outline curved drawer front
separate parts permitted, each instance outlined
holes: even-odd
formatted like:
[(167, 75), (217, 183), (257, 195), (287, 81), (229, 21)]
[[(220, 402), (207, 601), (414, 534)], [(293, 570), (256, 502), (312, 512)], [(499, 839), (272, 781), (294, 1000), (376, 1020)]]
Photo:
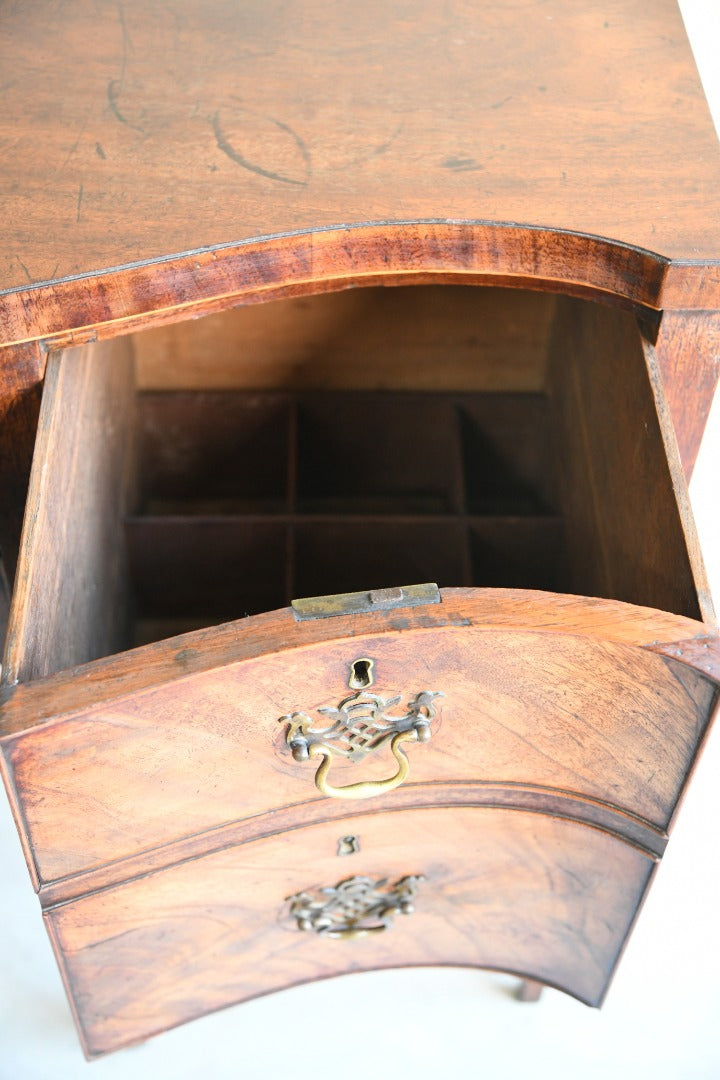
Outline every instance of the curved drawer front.
[[(295, 761), (286, 740), (290, 716), (300, 710), (320, 727), (330, 722), (320, 709), (332, 709), (351, 694), (347, 681), (356, 657), (374, 660), (372, 690), (385, 700), (399, 697), (398, 712), (423, 691), (439, 692), (427, 743), (405, 743), (410, 772), (402, 788), (372, 799), (373, 810), (448, 801), (443, 785), (473, 784), (530, 785), (616, 806), (662, 830), (666, 828), (713, 702), (713, 687), (699, 675), (659, 655), (626, 645), (555, 633), (490, 631), (468, 626), (431, 627), (330, 641), (276, 652), (161, 685), (14, 737), (6, 750), (21, 799), (42, 885), (134, 858), (139, 864), (118, 877), (175, 861), (171, 846), (193, 837), (194, 855), (218, 845), (213, 833), (259, 819), (262, 814), (294, 807), (305, 820), (347, 814), (343, 800), (322, 798), (315, 784), (317, 761)], [(397, 767), (388, 745), (357, 763), (333, 758), (331, 776), (334, 786), (386, 779)], [(481, 793), (464, 801), (482, 802)]]
[[(298, 983), (348, 972), (407, 965), (455, 964), (494, 968), (525, 974), (560, 987), (594, 1005), (600, 1000), (654, 863), (637, 849), (598, 830), (543, 815), (484, 809), (455, 809), (370, 814), (281, 834), (185, 863), (53, 909), (47, 915), (90, 1054), (102, 1053), (225, 1005)], [(378, 932), (340, 937), (312, 928), (300, 930), (289, 899), (299, 893), (316, 900), (321, 890), (355, 878), (368, 878), (384, 897), (399, 882), (416, 877), (412, 914), (371, 912), (370, 923)], [(344, 903), (344, 922), (358, 918), (358, 907)], [(359, 849), (347, 857), (337, 857), (350, 846)]]

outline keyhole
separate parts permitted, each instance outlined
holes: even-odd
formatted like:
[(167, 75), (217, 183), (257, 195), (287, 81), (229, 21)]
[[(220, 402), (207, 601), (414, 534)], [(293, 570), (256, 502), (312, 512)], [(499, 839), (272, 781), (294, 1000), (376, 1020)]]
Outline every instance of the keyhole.
[(360, 658), (352, 663), (349, 681), (349, 685), (350, 689), (361, 690), (366, 688), (373, 684), (373, 675), (372, 670), (374, 666), (374, 660), (366, 658)]
[(339, 838), (338, 842), (337, 851), (338, 856), (347, 856), (357, 853), (360, 849), (359, 838), (354, 835), (348, 835)]

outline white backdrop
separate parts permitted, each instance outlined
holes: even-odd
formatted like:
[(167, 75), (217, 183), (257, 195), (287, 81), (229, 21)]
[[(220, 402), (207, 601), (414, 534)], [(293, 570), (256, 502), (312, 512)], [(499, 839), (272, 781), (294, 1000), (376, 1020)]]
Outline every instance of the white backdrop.
[[(720, 894), (720, 849), (715, 836), (720, 818), (720, 728), (710, 740), (651, 893), (603, 1010), (589, 1010), (558, 992), (546, 991), (538, 1005), (520, 1005), (511, 998), (516, 979), (467, 970), (433, 969), (356, 975), (283, 992), (214, 1015), (88, 1066), (81, 1056), (66, 1000), (4, 798), (0, 799), (0, 924), (4, 930), (0, 972), (0, 1080), (66, 1080), (70, 1078), (153, 1080), (317, 1078), (334, 1075), (339, 1080), (383, 1079), (398, 1075), (409, 1080), (435, 1080), (447, 1076), (495, 1078), (527, 1075), (536, 1080), (626, 1080), (718, 1080), (720, 1076), (720, 936), (718, 913)], [(690, 490), (716, 602), (720, 607), (720, 396), (714, 407)], [(681, 6), (716, 123), (720, 129), (720, 0), (681, 0)]]

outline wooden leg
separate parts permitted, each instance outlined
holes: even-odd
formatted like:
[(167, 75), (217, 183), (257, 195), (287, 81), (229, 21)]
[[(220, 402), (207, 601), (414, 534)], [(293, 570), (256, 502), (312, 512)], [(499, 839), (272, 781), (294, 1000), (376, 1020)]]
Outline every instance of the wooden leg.
[(523, 979), (519, 985), (516, 995), (517, 1000), (523, 1002), (537, 1002), (541, 995), (543, 988), (543, 983), (530, 979)]

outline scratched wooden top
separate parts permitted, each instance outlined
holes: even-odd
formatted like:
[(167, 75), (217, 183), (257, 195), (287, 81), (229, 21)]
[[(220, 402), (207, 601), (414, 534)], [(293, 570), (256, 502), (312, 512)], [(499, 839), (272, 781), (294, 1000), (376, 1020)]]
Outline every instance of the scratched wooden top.
[(439, 220), (517, 223), (596, 235), (656, 253), (698, 275), (698, 264), (720, 286), (720, 152), (675, 0), (473, 0), (363, 0), (197, 0), (128, 0), (116, 4), (79, 0), (70, 5), (38, 0), (4, 9), (0, 44), (3, 241), (0, 262), (0, 292), (175, 255), (265, 236), (366, 222)]

